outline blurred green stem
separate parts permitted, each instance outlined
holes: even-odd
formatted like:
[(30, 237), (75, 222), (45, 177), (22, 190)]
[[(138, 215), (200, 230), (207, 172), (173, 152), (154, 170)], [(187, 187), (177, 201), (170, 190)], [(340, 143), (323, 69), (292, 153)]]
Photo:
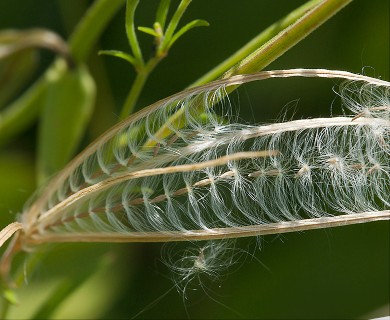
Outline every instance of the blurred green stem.
[[(76, 62), (82, 62), (86, 60), (95, 42), (105, 28), (107, 24), (124, 3), (126, 0), (97, 0), (89, 9), (75, 30), (70, 38), (69, 43), (71, 55)], [(48, 84), (47, 75), (51, 73), (55, 67), (54, 63), (40, 79), (39, 79), (20, 97), (8, 106), (0, 115), (0, 145), (4, 144), (9, 141), (12, 137), (26, 128), (35, 120), (39, 112), (41, 104), (37, 102), (42, 96)]]
[(284, 29), (246, 57), (241, 57), (240, 62), (226, 72), (223, 76), (224, 79), (239, 74), (245, 74), (255, 72), (261, 70), (287, 51), (310, 34), (340, 10), (353, 0), (323, 0), (321, 1), (310, 1), (314, 4), (319, 3), (309, 10), (303, 7), (304, 10), (298, 10), (305, 14), (291, 25)]
[(97, 0), (88, 10), (74, 31), (69, 40), (70, 51), (72, 56), (77, 62), (81, 62), (85, 61), (90, 53), (93, 46), (109, 22), (120, 8), (125, 4), (125, 0)]
[[(253, 71), (259, 71), (313, 31), (320, 25), (330, 18), (352, 0), (311, 0), (301, 6), (267, 28), (231, 56), (190, 85), (190, 87), (193, 87), (208, 83), (222, 76), (226, 72), (225, 77), (245, 73), (245, 69)], [(282, 36), (275, 37), (284, 30)], [(264, 57), (265, 52), (268, 52), (267, 57)], [(304, 15), (311, 10), (311, 14)], [(274, 47), (271, 53), (270, 47)], [(295, 35), (290, 35), (291, 31)], [(268, 42), (272, 39), (272, 43)], [(233, 68), (236, 64), (238, 66)]]

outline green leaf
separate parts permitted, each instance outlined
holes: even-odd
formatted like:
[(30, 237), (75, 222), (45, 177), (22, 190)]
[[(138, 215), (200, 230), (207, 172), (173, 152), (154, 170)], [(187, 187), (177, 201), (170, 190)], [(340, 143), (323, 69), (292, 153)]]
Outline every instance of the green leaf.
[(159, 37), (159, 34), (153, 29), (148, 27), (144, 27), (140, 26), (141, 27), (136, 28), (140, 31), (150, 35), (154, 37)]
[(164, 29), (167, 16), (169, 9), (170, 4), (170, 0), (161, 0), (158, 7), (156, 14), (156, 23), (157, 21), (160, 25), (162, 29)]
[(45, 102), (42, 111), (38, 137), (37, 169), (38, 181), (40, 184), (49, 176), (59, 171), (69, 160), (74, 154), (79, 143), (83, 135), (94, 105), (95, 91), (95, 84), (86, 67), (81, 66), (74, 70), (68, 70), (58, 77), (56, 72), (51, 80), (46, 92)]
[(182, 0), (179, 5), (167, 27), (165, 34), (164, 40), (159, 49), (160, 53), (162, 52), (166, 52), (177, 27), (184, 13), (192, 0)]
[(172, 38), (168, 46), (169, 49), (182, 35), (183, 35), (190, 30), (197, 27), (205, 26), (209, 26), (209, 24), (207, 21), (199, 19), (195, 20), (194, 20), (188, 23), (179, 30)]
[(135, 66), (137, 65), (137, 62), (135, 58), (129, 54), (126, 53), (118, 50), (102, 50), (97, 53), (100, 55), (105, 55), (117, 57), (125, 60)]
[(138, 41), (135, 31), (134, 22), (134, 17), (135, 11), (139, 3), (139, 0), (127, 0), (126, 9), (126, 32), (130, 47), (131, 47), (133, 55), (140, 64), (143, 64), (143, 58), (141, 50)]

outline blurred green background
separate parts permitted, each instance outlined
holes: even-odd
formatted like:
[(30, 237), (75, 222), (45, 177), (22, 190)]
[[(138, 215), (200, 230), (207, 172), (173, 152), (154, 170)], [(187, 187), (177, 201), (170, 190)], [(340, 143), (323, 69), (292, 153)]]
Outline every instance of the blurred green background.
[[(175, 318), (340, 319), (359, 319), (389, 315), (390, 286), (389, 279), (389, 222), (377, 222), (369, 224), (254, 239), (241, 239), (238, 244), (248, 252), (239, 264), (214, 281), (205, 280), (197, 290), (191, 290), (185, 297), (172, 288), (171, 274), (160, 260), (161, 244), (95, 244), (57, 245), (42, 255), (36, 272), (28, 275), (28, 283), (19, 293), (21, 305), (12, 308), (10, 316), (24, 318), (34, 313), (42, 302), (57, 289), (70, 287), (73, 280), (85, 279), (83, 283), (68, 299), (64, 300), (54, 318), (129, 318), (142, 311), (137, 317), (166, 319)], [(151, 76), (138, 104), (138, 109), (183, 89), (239, 48), (262, 30), (306, 1), (256, 0), (195, 0), (182, 21), (200, 18), (210, 22), (210, 27), (195, 29), (175, 44), (169, 55)], [(356, 0), (295, 47), (271, 64), (267, 69), (302, 68), (324, 68), (345, 70), (389, 80), (389, 0)], [(261, 123), (284, 117), (289, 118), (312, 117), (340, 112), (339, 104), (332, 89), (339, 82), (320, 79), (281, 79), (266, 81), (240, 89), (240, 116), (244, 121)], [(96, 56), (99, 49), (128, 50), (124, 27), (124, 9), (110, 23), (88, 61), (89, 66), (97, 84), (98, 95), (95, 113), (83, 145), (115, 123), (134, 76), (133, 68), (117, 58)], [(0, 218), (1, 226), (11, 222), (35, 187), (34, 157), (36, 136), (36, 124), (0, 150)], [(67, 37), (90, 3), (82, 0), (0, 0), (0, 29), (47, 28)], [(152, 25), (157, 4), (157, 0), (142, 0), (136, 14), (136, 25), (147, 26)], [(40, 75), (54, 58), (54, 54), (40, 50), (30, 84)], [(151, 37), (140, 35), (143, 53), (152, 52)], [(22, 266), (26, 257), (20, 254), (18, 261)]]

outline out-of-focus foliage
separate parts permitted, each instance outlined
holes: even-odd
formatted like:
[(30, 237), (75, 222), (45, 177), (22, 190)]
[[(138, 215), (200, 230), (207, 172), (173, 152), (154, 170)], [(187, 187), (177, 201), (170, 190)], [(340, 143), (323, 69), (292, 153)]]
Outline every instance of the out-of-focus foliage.
[[(216, 282), (206, 282), (196, 291), (188, 292), (188, 300), (173, 290), (169, 272), (160, 261), (160, 244), (101, 245), (58, 245), (42, 258), (36, 272), (28, 275), (29, 283), (20, 294), (21, 308), (13, 307), (9, 316), (24, 317), (39, 312), (39, 303), (76, 275), (83, 275), (82, 283), (54, 314), (59, 318), (110, 318), (128, 318), (144, 309), (139, 318), (240, 318), (347, 318), (383, 316), (387, 310), (377, 311), (389, 302), (389, 222), (380, 222), (371, 224), (285, 235), (280, 237), (268, 236), (258, 242), (254, 239), (239, 240), (249, 248), (246, 261)], [(176, 43), (167, 57), (150, 77), (137, 107), (138, 109), (184, 88), (232, 53), (260, 31), (304, 2), (275, 0), (252, 1), (214, 0), (210, 1), (194, 1), (186, 14), (187, 22), (200, 17), (210, 22), (210, 27), (197, 29)], [(339, 69), (389, 79), (389, 2), (385, 0), (355, 0), (333, 18), (302, 42), (270, 65), (268, 69), (305, 67)], [(284, 79), (264, 81), (256, 92), (250, 87), (240, 92), (240, 116), (258, 123), (281, 117), (294, 117), (326, 115), (339, 105), (332, 90), (334, 82), (316, 79)], [(122, 60), (97, 55), (98, 49), (115, 48), (127, 50), (127, 41), (124, 29), (125, 13), (123, 9), (111, 23), (101, 38), (98, 46), (87, 62), (97, 88), (96, 105), (85, 141), (89, 141), (116, 122), (134, 75), (133, 69)], [(38, 128), (34, 126), (0, 150), (0, 220), (2, 226), (11, 221), (34, 189), (34, 163)], [(13, 29), (37, 27), (51, 29), (66, 38), (90, 2), (84, 1), (13, 0), (0, 2), (0, 29)], [(136, 13), (136, 25), (141, 26), (152, 25), (158, 1), (142, 1)], [(40, 63), (37, 78), (54, 58), (51, 52), (40, 52)], [(149, 36), (140, 34), (140, 42), (144, 52), (153, 52)], [(154, 306), (147, 306), (161, 297)]]

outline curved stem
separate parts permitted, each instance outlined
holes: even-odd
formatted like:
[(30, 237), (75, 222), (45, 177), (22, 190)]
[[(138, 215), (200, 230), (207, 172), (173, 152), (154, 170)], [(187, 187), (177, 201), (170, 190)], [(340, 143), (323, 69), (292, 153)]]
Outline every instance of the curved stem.
[(69, 68), (74, 68), (74, 63), (69, 51), (68, 47), (66, 43), (59, 35), (52, 31), (40, 28), (34, 28), (24, 31), (6, 31), (1, 33), (0, 42), (2, 37), (6, 40), (8, 39), (12, 39), (13, 43), (5, 46), (0, 52), (0, 59), (3, 59), (16, 53), (25, 50), (29, 48), (38, 48), (47, 49), (52, 51), (58, 54), (64, 58)]
[(134, 24), (134, 16), (137, 5), (138, 7), (139, 0), (127, 0), (126, 11), (126, 32), (129, 43), (129, 44), (136, 59), (138, 65), (136, 67), (144, 66), (143, 65), (143, 58), (142, 54), (137, 38), (135, 31)]

